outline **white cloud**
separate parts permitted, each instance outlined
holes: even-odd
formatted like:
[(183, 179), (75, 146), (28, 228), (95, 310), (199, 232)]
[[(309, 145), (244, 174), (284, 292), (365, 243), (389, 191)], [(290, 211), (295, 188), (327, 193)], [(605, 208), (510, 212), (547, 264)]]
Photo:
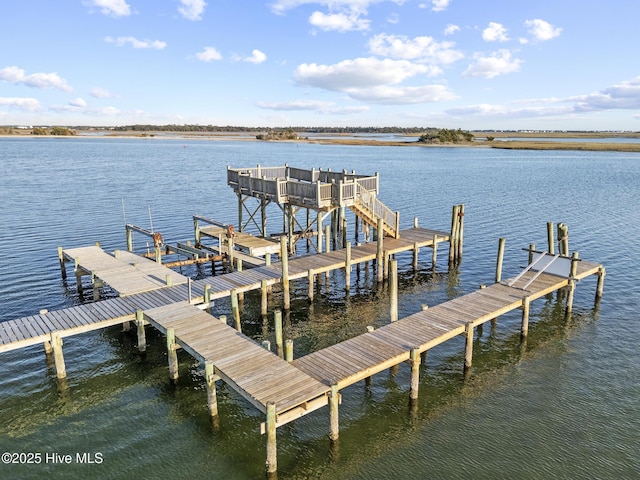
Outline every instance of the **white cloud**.
[(0, 97), (0, 106), (7, 106), (7, 107), (25, 111), (32, 112), (36, 111), (40, 109), (40, 104), (38, 100), (34, 98), (6, 97)]
[(117, 98), (117, 95), (113, 94), (107, 90), (99, 87), (95, 87), (90, 90), (89, 94), (94, 97), (97, 98)]
[(294, 74), (295, 81), (301, 85), (312, 86), (334, 91), (345, 91), (351, 88), (368, 88), (388, 84), (397, 84), (406, 79), (422, 73), (427, 73), (429, 69), (425, 66), (403, 60), (379, 59), (371, 57), (367, 58), (359, 58), (352, 60), (345, 60), (333, 65), (303, 64), (299, 65)]
[(445, 29), (444, 32), (445, 35), (451, 35), (461, 30), (459, 26), (454, 24), (448, 24)]
[(30, 87), (39, 88), (55, 88), (67, 92), (74, 90), (67, 83), (65, 79), (61, 78), (57, 73), (37, 73), (26, 75), (24, 70), (15, 66), (10, 66), (0, 70), (0, 79), (14, 84), (22, 84)]
[(195, 57), (199, 60), (206, 62), (209, 62), (215, 60), (222, 60), (222, 55), (213, 47), (206, 47), (200, 52), (195, 54)]
[(254, 49), (251, 56), (246, 57), (242, 57), (234, 54), (233, 61), (240, 61), (257, 64), (263, 63), (267, 58), (266, 54), (257, 49)]
[(479, 54), (474, 55), (474, 62), (463, 72), (463, 76), (492, 78), (502, 74), (513, 73), (519, 71), (522, 60), (511, 57), (511, 51), (502, 49), (487, 56)]
[(314, 111), (325, 114), (342, 115), (357, 113), (360, 113), (371, 109), (367, 106), (338, 106), (333, 102), (309, 100), (296, 100), (298, 101), (286, 102), (258, 102), (257, 106), (264, 109), (279, 111)]
[(490, 42), (497, 41), (501, 42), (505, 42), (509, 40), (509, 38), (507, 34), (507, 30), (502, 24), (494, 22), (490, 22), (487, 28), (483, 29), (482, 36), (483, 40)]
[(99, 8), (102, 14), (117, 17), (129, 16), (131, 12), (130, 6), (127, 4), (125, 0), (89, 0), (84, 3), (90, 6)]
[(325, 14), (316, 10), (309, 18), (309, 23), (318, 28), (325, 31), (337, 31), (341, 32), (352, 31), (369, 30), (370, 20), (361, 19), (358, 15), (340, 13), (334, 14)]
[(167, 44), (165, 42), (157, 40), (139, 40), (132, 36), (120, 37), (114, 38), (109, 36), (104, 38), (105, 42), (114, 44), (121, 47), (129, 43), (133, 48), (138, 49), (152, 49), (161, 50), (165, 48)]
[(576, 102), (576, 108), (582, 111), (622, 109), (636, 109), (640, 108), (640, 76), (629, 81), (625, 81), (619, 84), (604, 88), (603, 90), (586, 95), (571, 97), (568, 100)]
[(423, 3), (419, 4), (419, 8), (423, 8), (424, 9), (429, 8), (431, 5), (431, 9), (436, 12), (443, 11), (448, 7), (451, 1), (452, 0), (430, 0), (426, 3)]
[(84, 99), (79, 97), (69, 102), (69, 105), (80, 108), (85, 108), (87, 107), (87, 103)]
[[(453, 49), (455, 42), (437, 42), (431, 37), (425, 36), (417, 37), (410, 39), (401, 35), (378, 34), (371, 38), (369, 42), (369, 50), (373, 53), (377, 55), (409, 60), (416, 60), (427, 61), (439, 64), (450, 64), (463, 58), (465, 56), (460, 52)], [(442, 73), (440, 69), (432, 73)]]
[(531, 35), (538, 41), (546, 41), (556, 37), (560, 35), (562, 28), (556, 27), (545, 21), (540, 19), (534, 19), (532, 20), (527, 20), (524, 24), (528, 29)]
[(189, 20), (201, 20), (205, 8), (207, 4), (204, 0), (180, 0), (181, 5), (178, 9), (179, 13), (185, 18)]
[(381, 104), (408, 104), (429, 103), (453, 100), (458, 98), (449, 88), (443, 85), (431, 85), (398, 87), (386, 85), (365, 89), (352, 89), (347, 91), (350, 97), (363, 101)]

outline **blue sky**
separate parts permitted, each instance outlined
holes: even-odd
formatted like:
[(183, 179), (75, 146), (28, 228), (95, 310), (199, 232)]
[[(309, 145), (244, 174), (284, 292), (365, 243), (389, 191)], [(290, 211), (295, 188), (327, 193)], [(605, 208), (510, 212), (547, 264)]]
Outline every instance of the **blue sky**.
[(0, 22), (0, 125), (63, 125), (198, 124), (258, 126), (411, 126), (477, 129), (640, 130), (640, 2), (629, 0), (534, 0), (266, 0), (4, 0)]

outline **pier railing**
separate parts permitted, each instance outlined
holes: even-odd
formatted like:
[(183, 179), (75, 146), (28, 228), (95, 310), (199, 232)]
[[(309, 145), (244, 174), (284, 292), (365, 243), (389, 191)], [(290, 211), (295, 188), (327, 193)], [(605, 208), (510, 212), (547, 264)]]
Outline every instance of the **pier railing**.
[(366, 188), (359, 180), (353, 183), (356, 188), (355, 202), (357, 207), (361, 210), (365, 210), (372, 222), (382, 218), (385, 229), (393, 236), (397, 237), (399, 230), (399, 212), (395, 212), (390, 209)]

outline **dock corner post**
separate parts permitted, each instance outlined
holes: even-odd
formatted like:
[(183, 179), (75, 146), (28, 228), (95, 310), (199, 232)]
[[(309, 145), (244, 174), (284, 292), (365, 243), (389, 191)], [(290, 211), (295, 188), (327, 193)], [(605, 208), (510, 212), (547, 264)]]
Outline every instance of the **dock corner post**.
[(237, 292), (234, 288), (230, 293), (232, 313), (237, 331), (241, 332), (242, 327), (241, 326), (240, 314), (239, 309), (238, 296)]
[(314, 298), (315, 282), (315, 275), (314, 271), (311, 269), (309, 270), (308, 271), (308, 299), (310, 303), (313, 302)]
[(473, 322), (468, 322), (465, 327), (466, 342), (465, 343), (465, 352), (464, 369), (465, 373), (470, 371), (472, 364), (473, 345), (474, 329)]
[(175, 332), (173, 327), (168, 327), (166, 331), (169, 372), (170, 379), (175, 382), (178, 378), (178, 367), (177, 352), (176, 354), (177, 347), (175, 337)]
[(413, 249), (413, 267), (414, 273), (418, 271), (418, 260), (420, 248), (419, 247), (418, 242), (414, 242)]
[(165, 281), (167, 286), (173, 286), (173, 280), (171, 274), (167, 274), (165, 277)]
[(554, 223), (552, 222), (548, 222), (547, 225), (548, 248), (548, 253), (555, 255), (555, 251), (554, 228)]
[(410, 353), (411, 369), (410, 399), (413, 404), (418, 398), (419, 388), (419, 368), (421, 361), (421, 357), (418, 348), (412, 348)]
[(330, 419), (330, 432), (329, 437), (332, 442), (336, 442), (339, 438), (339, 410), (340, 396), (337, 384), (333, 383), (331, 386), (331, 391), (329, 395)]
[(459, 207), (455, 204), (452, 208), (451, 228), (449, 240), (449, 265), (453, 264), (455, 259), (455, 253), (456, 251), (455, 246), (457, 231), (457, 223)]
[(204, 285), (203, 294), (204, 299), (203, 297), (204, 302), (207, 307), (206, 309), (207, 313), (211, 313), (211, 288), (210, 284), (206, 284)]
[(267, 281), (263, 278), (261, 281), (261, 315), (266, 315), (268, 311), (268, 290)]
[[(318, 253), (322, 253), (323, 234), (322, 215), (322, 211), (318, 210), (316, 219), (317, 239), (317, 251)], [(319, 188), (318, 186), (318, 190), (319, 192)]]
[(435, 273), (437, 259), (438, 241), (439, 241), (438, 236), (438, 235), (434, 233), (433, 237), (432, 250), (432, 269)]
[(137, 328), (138, 348), (140, 352), (146, 352), (146, 340), (143, 310), (136, 310), (135, 316), (136, 320), (135, 320)]
[(498, 283), (501, 281), (503, 264), (504, 255), (504, 251), (506, 239), (502, 236), (499, 240), (497, 259), (496, 267), (495, 282)]
[(458, 218), (457, 251), (456, 255), (456, 259), (459, 263), (462, 259), (463, 254), (464, 234), (464, 225), (465, 209), (464, 204), (460, 204), (459, 207)]
[(268, 401), (266, 408), (266, 437), (267, 435), (266, 444), (266, 470), (268, 474), (274, 474), (277, 470), (277, 454), (276, 431), (276, 404), (272, 401)]
[(282, 316), (282, 311), (278, 309), (274, 311), (274, 327), (276, 342), (276, 350), (278, 355), (281, 356), (283, 355), (283, 339)]
[(383, 262), (384, 258), (384, 239), (383, 220), (378, 218), (377, 227), (377, 250), (376, 259), (377, 281), (382, 283), (384, 276), (384, 266)]
[(527, 337), (528, 333), (529, 318), (530, 310), (530, 297), (528, 296), (523, 299), (522, 308), (522, 313), (521, 334), (521, 338)]
[(133, 252), (133, 232), (129, 227), (128, 225), (125, 226), (126, 232), (126, 237), (127, 249), (129, 252)]
[(289, 362), (290, 364), (293, 360), (293, 348), (294, 344), (292, 339), (287, 339), (285, 342), (285, 361)]
[(569, 293), (567, 298), (566, 309), (567, 314), (571, 313), (572, 309), (576, 284), (575, 278), (577, 269), (577, 265), (579, 257), (579, 253), (576, 251), (572, 253), (571, 261), (572, 259), (571, 265), (569, 285)]
[(557, 226), (557, 230), (558, 252), (560, 255), (567, 256), (569, 251), (568, 246), (568, 229), (567, 225), (563, 223), (559, 223)]
[(196, 248), (200, 247), (201, 236), (200, 233), (199, 221), (197, 216), (193, 216), (194, 230), (194, 239)]
[(531, 265), (533, 261), (533, 256), (536, 249), (536, 245), (534, 243), (530, 243), (528, 253), (528, 264)]
[(66, 369), (62, 349), (63, 341), (59, 331), (53, 331), (50, 335), (50, 340), (51, 346), (53, 350), (55, 370), (56, 370), (56, 375), (58, 379), (62, 379), (66, 378)]
[(598, 270), (598, 277), (596, 290), (595, 301), (596, 306), (599, 304), (603, 294), (604, 286), (604, 282), (606, 274), (605, 266), (601, 266)]
[(419, 228), (419, 220), (417, 216), (415, 217), (414, 218), (414, 227), (415, 229)]
[(287, 236), (281, 236), (280, 240), (281, 240), (280, 250), (282, 273), (282, 279), (284, 299), (284, 310), (290, 310), (290, 287), (289, 276), (288, 259)]
[(205, 379), (206, 383), (208, 400), (208, 404), (210, 415), (214, 422), (217, 420), (218, 414), (217, 395), (215, 383), (215, 371), (213, 363), (210, 361), (205, 361)]
[(398, 283), (397, 264), (397, 260), (393, 259), (389, 261), (390, 275), (389, 287), (390, 297), (390, 312), (391, 322), (394, 322), (398, 320)]
[(58, 256), (60, 264), (62, 279), (66, 279), (67, 275), (65, 265), (65, 261), (63, 252), (63, 248), (60, 246), (57, 247)]
[(325, 232), (324, 237), (325, 243), (325, 247), (324, 249), (325, 253), (329, 253), (331, 250), (331, 239), (332, 241), (331, 234), (331, 226), (332, 225), (328, 224), (325, 227)]
[(345, 290), (349, 293), (351, 286), (351, 242), (346, 242), (345, 245)]

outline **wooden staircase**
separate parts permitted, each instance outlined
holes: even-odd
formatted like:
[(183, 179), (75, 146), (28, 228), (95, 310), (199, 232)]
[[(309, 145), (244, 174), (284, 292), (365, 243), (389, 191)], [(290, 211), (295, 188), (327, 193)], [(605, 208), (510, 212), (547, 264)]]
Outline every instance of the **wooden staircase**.
[(356, 194), (354, 203), (349, 208), (359, 217), (368, 224), (376, 228), (378, 227), (378, 220), (382, 219), (383, 230), (385, 234), (394, 238), (399, 238), (400, 234), (399, 223), (399, 212), (394, 212), (390, 209), (373, 194), (358, 182), (356, 182)]

